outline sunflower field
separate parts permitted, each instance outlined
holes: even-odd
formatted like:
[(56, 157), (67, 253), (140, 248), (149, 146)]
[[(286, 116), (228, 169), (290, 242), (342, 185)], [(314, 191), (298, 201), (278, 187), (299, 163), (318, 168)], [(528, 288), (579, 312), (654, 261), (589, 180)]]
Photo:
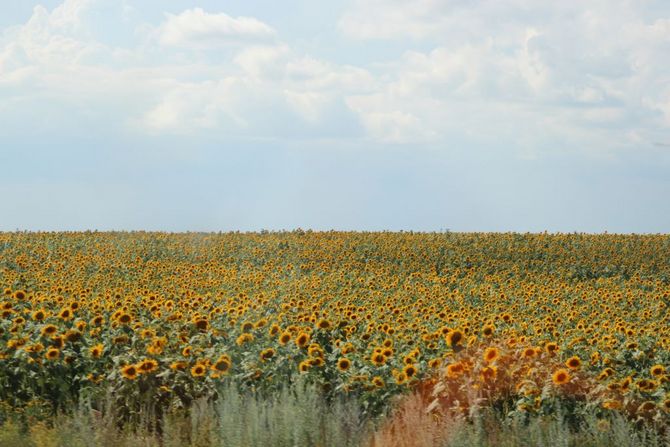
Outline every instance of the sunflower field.
[(668, 425), (670, 407), (670, 235), (519, 234), (376, 232), (293, 232), (229, 233), (0, 233), (0, 422), (16, 412), (37, 419), (73, 408), (81, 399), (111, 398), (121, 421), (139, 420), (148, 407), (157, 415), (190, 407), (200, 399), (216, 400), (223, 383), (269, 395), (298, 380), (315, 385), (331, 396), (353, 397), (370, 417), (387, 414), (400, 396), (418, 392), (428, 412), (469, 416), (489, 407), (506, 414), (547, 414), (559, 407), (572, 413), (618, 414), (647, 425)]

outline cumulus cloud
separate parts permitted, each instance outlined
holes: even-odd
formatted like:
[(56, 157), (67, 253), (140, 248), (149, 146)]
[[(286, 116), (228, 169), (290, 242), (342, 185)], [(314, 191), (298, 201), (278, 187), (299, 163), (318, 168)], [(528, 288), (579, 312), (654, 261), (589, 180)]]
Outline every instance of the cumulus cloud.
[(179, 15), (168, 14), (166, 20), (162, 25), (159, 32), (160, 42), (165, 45), (206, 48), (232, 44), (271, 39), (275, 35), (275, 31), (268, 25), (252, 17), (240, 17), (234, 18), (224, 13), (209, 13), (200, 8), (196, 8), (184, 11)]
[[(362, 128), (367, 139), (383, 143), (428, 143), (447, 147), (472, 142), (515, 147), (528, 156), (557, 146), (601, 150), (632, 149), (666, 140), (670, 122), (670, 65), (660, 63), (670, 51), (670, 7), (659, 9), (658, 3), (627, 0), (547, 3), (524, 0), (477, 1), (451, 0), (355, 0), (341, 17), (331, 17), (341, 33), (332, 37), (345, 48), (338, 53), (305, 49), (304, 36), (288, 36), (292, 30), (276, 29), (254, 17), (234, 17), (225, 13), (196, 8), (165, 16), (163, 22), (149, 24), (125, 2), (102, 0), (67, 0), (50, 11), (38, 5), (28, 22), (0, 31), (0, 115), (39, 115), (48, 103), (55, 111), (43, 121), (89, 119), (130, 132), (195, 134), (206, 130), (227, 135), (271, 138), (282, 136), (360, 138)], [(101, 39), (97, 19), (114, 16), (136, 31), (133, 40)], [(371, 39), (388, 39), (386, 50), (378, 55), (373, 44), (364, 62), (348, 57), (346, 45), (363, 46)], [(108, 14), (115, 7), (119, 14)]]
[[(139, 32), (133, 46), (126, 48), (100, 43), (90, 31), (97, 8), (104, 6), (107, 12), (113, 5), (95, 0), (68, 0), (51, 11), (37, 6), (28, 22), (5, 31), (0, 39), (0, 86), (9, 85), (11, 90), (0, 90), (0, 114), (12, 113), (11, 119), (25, 123), (14, 130), (24, 132), (26, 126), (39, 131), (41, 121), (51, 131), (73, 127), (90, 130), (94, 126), (153, 135), (169, 133), (191, 135), (205, 131), (218, 132), (229, 136), (259, 138), (333, 135), (352, 122), (355, 113), (344, 105), (343, 96), (348, 92), (360, 92), (370, 88), (373, 78), (365, 69), (332, 63), (292, 49), (288, 44), (278, 41), (272, 28), (253, 18), (234, 18), (222, 13), (208, 13), (198, 9), (171, 16), (161, 25), (153, 28), (145, 23), (135, 23)], [(222, 45), (227, 42), (237, 42), (211, 58), (202, 56), (200, 49)], [(130, 20), (125, 4), (116, 4), (121, 16)], [(156, 40), (156, 30), (160, 31), (160, 39)], [(178, 52), (171, 45), (179, 45)]]
[[(412, 129), (415, 135), (430, 135), (439, 141), (454, 137), (451, 119), (460, 125), (464, 137), (478, 128), (481, 135), (508, 135), (508, 145), (541, 147), (551, 137), (556, 141), (568, 141), (584, 149), (616, 150), (624, 146), (652, 145), (651, 137), (661, 128), (667, 128), (667, 99), (670, 94), (670, 68), (660, 62), (670, 50), (669, 9), (659, 2), (606, 1), (548, 3), (523, 0), (480, 1), (432, 0), (405, 2), (398, 0), (356, 0), (339, 19), (339, 29), (346, 38), (362, 40), (389, 40), (388, 45), (408, 48), (401, 57), (386, 65), (386, 79), (374, 94), (350, 98), (349, 102), (358, 112), (372, 134), (388, 135), (379, 122), (392, 117), (413, 117), (397, 121)], [(494, 112), (505, 109), (501, 116)]]

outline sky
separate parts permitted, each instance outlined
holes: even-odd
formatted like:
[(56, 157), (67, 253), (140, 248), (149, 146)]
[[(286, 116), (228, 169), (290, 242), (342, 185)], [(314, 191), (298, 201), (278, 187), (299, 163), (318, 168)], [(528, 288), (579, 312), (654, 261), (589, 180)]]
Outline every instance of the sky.
[(670, 2), (663, 0), (415, 0), (271, 1), (177, 0), (1, 0), (0, 13), (0, 230), (78, 230), (253, 231), (265, 229), (566, 232), (669, 233), (670, 227)]

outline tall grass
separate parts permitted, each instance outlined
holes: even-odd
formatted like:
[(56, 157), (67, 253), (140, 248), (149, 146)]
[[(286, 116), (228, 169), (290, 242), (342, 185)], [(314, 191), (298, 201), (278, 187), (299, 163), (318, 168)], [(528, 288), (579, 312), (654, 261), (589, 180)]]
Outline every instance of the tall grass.
[(404, 399), (389, 418), (370, 436), (367, 447), (610, 447), (655, 447), (670, 446), (670, 427), (666, 426), (651, 427), (637, 424), (619, 413), (611, 413), (605, 418), (588, 415), (580, 419), (579, 423), (575, 425), (573, 415), (569, 411), (559, 410), (552, 416), (533, 415), (522, 419), (518, 417), (503, 417), (501, 413), (489, 409), (479, 412), (472, 420), (454, 415), (440, 416), (425, 411), (425, 403), (421, 396), (414, 394)]
[(624, 416), (612, 412), (605, 419), (586, 415), (576, 427), (569, 414), (558, 412), (552, 416), (533, 416), (526, 418), (504, 417), (498, 412), (484, 410), (471, 420), (453, 415), (441, 416), (426, 412), (425, 403), (418, 394), (405, 396), (387, 418), (376, 421), (365, 419), (357, 401), (352, 398), (341, 398), (328, 401), (316, 387), (297, 383), (274, 394), (263, 396), (231, 386), (223, 387), (216, 402), (201, 400), (195, 401), (189, 411), (169, 411), (160, 422), (148, 411), (138, 423), (121, 425), (113, 407), (98, 411), (84, 401), (76, 410), (47, 421), (31, 421), (26, 425), (7, 419), (0, 427), (0, 447), (275, 447), (346, 447), (350, 446), (373, 447), (540, 447), (655, 447), (670, 446), (670, 434), (666, 427), (646, 428), (635, 424)]
[(0, 447), (91, 447), (95, 446), (134, 447), (224, 447), (275, 446), (279, 447), (310, 446), (359, 446), (370, 429), (370, 422), (364, 420), (358, 404), (352, 399), (341, 398), (329, 401), (314, 387), (301, 384), (297, 384), (269, 396), (239, 391), (237, 387), (231, 385), (221, 389), (217, 402), (195, 401), (188, 412), (176, 411), (166, 414), (158, 428), (150, 413), (139, 424), (120, 426), (113, 410), (109, 408), (103, 413), (84, 404), (70, 414), (59, 416), (49, 423), (39, 422), (23, 426), (7, 420), (0, 428)]

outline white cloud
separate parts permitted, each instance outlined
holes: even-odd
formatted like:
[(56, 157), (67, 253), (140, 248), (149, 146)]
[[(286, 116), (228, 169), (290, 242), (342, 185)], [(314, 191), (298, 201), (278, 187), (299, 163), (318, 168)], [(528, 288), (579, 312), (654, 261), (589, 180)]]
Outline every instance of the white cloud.
[(252, 17), (240, 17), (234, 18), (222, 13), (209, 13), (200, 8), (196, 8), (185, 11), (178, 15), (168, 14), (166, 20), (161, 26), (159, 33), (160, 42), (165, 45), (202, 48), (217, 47), (222, 45), (237, 44), (252, 41), (266, 40), (270, 39), (275, 35), (275, 31), (268, 25)]
[(522, 0), (481, 1), (423, 0), (408, 2), (397, 0), (356, 0), (339, 20), (339, 29), (346, 37), (356, 39), (387, 39), (392, 47), (415, 47), (408, 38), (421, 43), (421, 50), (410, 50), (394, 62), (385, 64), (385, 78), (375, 93), (352, 98), (348, 101), (361, 116), (371, 134), (382, 138), (390, 133), (379, 122), (394, 122), (392, 117), (413, 117), (404, 121), (397, 118), (398, 126), (411, 128), (418, 141), (421, 135), (430, 135), (437, 141), (449, 141), (459, 136), (469, 138), (474, 134), (497, 136), (509, 146), (521, 145), (541, 147), (549, 141), (572, 141), (576, 147), (616, 150), (629, 143), (629, 148), (640, 147), (639, 139), (635, 141), (626, 135), (655, 135), (661, 127), (668, 128), (666, 98), (670, 97), (670, 67), (661, 63), (670, 50), (670, 22), (660, 3), (625, 0), (584, 2), (575, 0), (557, 3)]
[[(39, 122), (44, 123), (43, 129), (81, 127), (81, 132), (90, 131), (95, 122), (100, 127), (116, 126), (122, 132), (193, 134), (209, 131), (237, 137), (267, 138), (304, 133), (312, 137), (331, 133), (342, 124), (332, 119), (348, 122), (353, 119), (353, 112), (344, 105), (343, 96), (350, 91), (361, 92), (371, 89), (372, 76), (362, 68), (334, 64), (291, 49), (287, 44), (272, 40), (275, 31), (254, 18), (232, 18), (224, 14), (209, 14), (199, 10), (190, 10), (169, 19), (153, 32), (139, 34), (133, 48), (120, 48), (100, 43), (89, 33), (94, 15), (85, 14), (99, 6), (96, 1), (68, 0), (51, 12), (39, 6), (28, 21), (5, 32), (0, 40), (0, 86), (10, 85), (12, 89), (0, 93), (3, 100), (2, 115), (13, 109), (13, 121), (31, 115), (35, 116), (31, 129), (40, 130)], [(199, 49), (206, 45), (235, 40), (238, 44), (216, 54), (216, 58), (203, 57), (200, 51), (191, 52), (156, 46), (156, 30), (162, 31), (163, 42)], [(124, 3), (116, 5), (120, 13), (128, 11)], [(138, 29), (152, 29), (145, 23), (138, 23)], [(131, 16), (118, 14), (124, 20)]]
[[(101, 125), (112, 123), (129, 132), (196, 134), (205, 131), (245, 137), (261, 137), (338, 135), (340, 139), (359, 138), (358, 126), (362, 126), (368, 139), (384, 143), (466, 144), (475, 140), (492, 146), (521, 147), (526, 155), (550, 146), (549, 141), (560, 141), (562, 146), (614, 149), (633, 148), (661, 140), (670, 127), (670, 65), (661, 63), (670, 50), (670, 20), (641, 3), (629, 0), (581, 2), (541, 3), (524, 0), (479, 1), (451, 0), (356, 0), (339, 20), (339, 28), (348, 39), (392, 39), (379, 61), (372, 45), (368, 61), (348, 64), (329, 59), (299, 39), (281, 41), (273, 28), (254, 17), (236, 17), (193, 8), (168, 17), (159, 25), (148, 24), (125, 2), (102, 0), (67, 0), (51, 11), (39, 5), (25, 24), (6, 29), (0, 36), (0, 90), (3, 116), (14, 110), (40, 115), (44, 103), (58, 110), (43, 121), (62, 119), (78, 123), (81, 117), (68, 112), (75, 110)], [(112, 15), (138, 31), (133, 42), (119, 38), (100, 41), (95, 21), (102, 3), (119, 11)], [(336, 55), (340, 61), (357, 60), (344, 53)]]

